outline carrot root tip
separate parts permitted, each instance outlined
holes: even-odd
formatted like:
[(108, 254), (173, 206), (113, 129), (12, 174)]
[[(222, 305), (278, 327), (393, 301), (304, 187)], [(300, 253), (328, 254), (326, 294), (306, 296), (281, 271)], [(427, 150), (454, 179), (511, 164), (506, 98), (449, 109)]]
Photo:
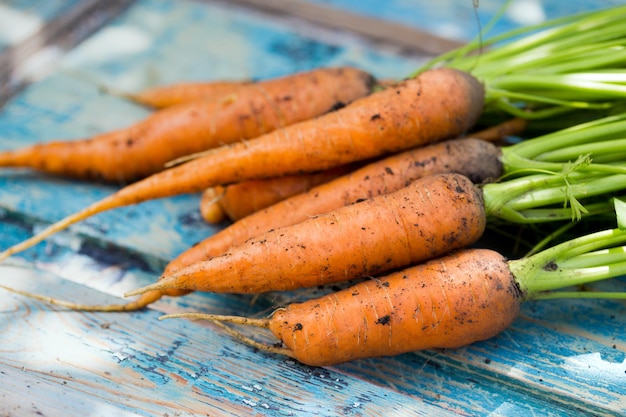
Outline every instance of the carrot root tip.
[(132, 290), (128, 292), (124, 293), (124, 297), (128, 297), (140, 295), (152, 291), (160, 291), (165, 289), (169, 289), (170, 288), (163, 285), (159, 282), (152, 284)]
[(144, 308), (147, 304), (143, 302), (131, 302), (127, 304), (92, 305), (89, 305), (72, 302), (21, 290), (0, 284), (0, 288), (13, 293), (29, 298), (48, 304), (62, 307), (71, 310), (94, 312), (112, 312), (135, 311)]
[(259, 350), (264, 352), (282, 355), (295, 359), (295, 355), (290, 349), (266, 344), (250, 338), (226, 325), (224, 322), (229, 322), (235, 324), (246, 325), (264, 328), (269, 328), (270, 319), (257, 319), (238, 316), (233, 316), (198, 313), (177, 313), (160, 316), (158, 320), (163, 320), (173, 318), (184, 318), (204, 320), (208, 320), (228, 333), (232, 337), (241, 342)]

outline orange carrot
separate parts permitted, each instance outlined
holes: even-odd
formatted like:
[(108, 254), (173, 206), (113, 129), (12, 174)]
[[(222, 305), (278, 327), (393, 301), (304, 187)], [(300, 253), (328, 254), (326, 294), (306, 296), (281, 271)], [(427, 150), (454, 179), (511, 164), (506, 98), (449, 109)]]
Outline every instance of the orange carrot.
[[(222, 207), (220, 200), (224, 199), (226, 187), (222, 186), (213, 186), (215, 187), (210, 187), (203, 191), (200, 198), (199, 207), (202, 218), (209, 224), (217, 224), (226, 220), (228, 216)], [(270, 181), (269, 180), (257, 180), (260, 181)], [(250, 180), (251, 182), (255, 180)], [(243, 182), (247, 183), (248, 181)]]
[[(500, 149), (485, 141), (469, 138), (451, 140), (410, 150), (369, 164), (351, 173), (312, 189), (308, 192), (294, 196), (267, 208), (247, 216), (186, 250), (170, 262), (165, 269), (163, 276), (171, 275), (188, 266), (223, 254), (231, 248), (272, 229), (290, 226), (308, 219), (314, 215), (326, 213), (346, 205), (368, 198), (398, 190), (414, 180), (437, 173), (454, 172), (470, 177), (474, 183), (481, 183), (497, 177), (501, 174)], [(83, 310), (112, 311), (129, 311), (144, 308), (166, 295), (174, 297), (186, 295), (190, 290), (172, 288), (160, 290), (155, 290), (142, 294), (139, 298), (128, 303), (102, 306), (87, 305), (73, 306), (64, 303), (65, 306)]]
[(199, 152), (222, 145), (256, 137), (272, 130), (321, 115), (369, 94), (374, 84), (373, 78), (361, 70), (345, 67), (341, 68), (320, 69), (248, 85), (232, 95), (219, 100), (203, 100), (180, 104), (154, 113), (145, 119), (131, 126), (83, 140), (61, 141), (37, 144), (23, 149), (0, 152), (0, 167), (27, 167), (58, 175), (82, 179), (95, 179), (123, 183), (130, 182), (162, 170), (166, 163), (179, 157)]
[(513, 136), (522, 133), (526, 128), (528, 121), (520, 118), (514, 118), (493, 126), (492, 126), (471, 134), (471, 136), (492, 142), (497, 142), (502, 140), (508, 136)]
[(286, 127), (248, 141), (233, 144), (216, 149), (204, 156), (156, 174), (130, 185), (74, 214), (63, 219), (34, 236), (0, 253), (0, 261), (43, 240), (47, 237), (77, 222), (104, 211), (153, 199), (187, 193), (200, 192), (209, 187), (247, 180), (322, 170), (361, 160), (365, 160), (458, 135), (470, 128), (482, 112), (484, 91), (481, 84), (468, 73), (452, 69), (441, 68), (427, 71), (415, 78), (356, 101), (340, 110)]
[(166, 273), (172, 273), (184, 267), (222, 254), (232, 247), (269, 230), (296, 224), (313, 216), (326, 213), (361, 200), (396, 191), (413, 181), (429, 175), (451, 172), (467, 176), (476, 184), (498, 178), (501, 174), (502, 165), (499, 160), (500, 150), (495, 145), (481, 140), (469, 138), (451, 140), (413, 149), (376, 161), (343, 176), (313, 188), (307, 192), (296, 195), (250, 215), (232, 224), (183, 252), (167, 266)]
[[(209, 223), (219, 223), (227, 217), (231, 220), (237, 220), (296, 194), (305, 192), (314, 186), (327, 182), (337, 177), (336, 172), (346, 173), (351, 166), (313, 174), (306, 174), (259, 180), (253, 180), (224, 187), (216, 187), (208, 189), (203, 193), (200, 204), (200, 209), (204, 219)], [(440, 159), (431, 164), (432, 172), (438, 172), (434, 165), (449, 164), (451, 172), (458, 172), (467, 176), (473, 175), (473, 172), (461, 170), (455, 171), (455, 167), (459, 166), (458, 160), (454, 162), (453, 158), (473, 158), (468, 163), (464, 163), (462, 168), (471, 168), (472, 163), (478, 166), (485, 165), (485, 169), (492, 169), (481, 162), (480, 158), (484, 157), (491, 161), (495, 158), (495, 149), (469, 141), (467, 153), (460, 149), (442, 151), (448, 153), (455, 153), (454, 157), (450, 155), (443, 155), (447, 163)], [(472, 138), (493, 142), (501, 141), (508, 136), (520, 134), (528, 123), (521, 119), (512, 119), (470, 134)], [(499, 176), (499, 173), (491, 172), (492, 177)], [(425, 159), (429, 156), (414, 155)], [(431, 155), (436, 159), (439, 155), (435, 153)], [(478, 183), (486, 180), (478, 178)], [(389, 167), (395, 171), (400, 168)], [(456, 143), (450, 144), (456, 149)], [(494, 171), (499, 164), (493, 166)], [(477, 177), (482, 173), (478, 172)]]
[(220, 99), (230, 95), (235, 95), (249, 86), (253, 82), (248, 80), (244, 81), (240, 81), (218, 80), (219, 81), (197, 82), (184, 82), (148, 88), (136, 93), (127, 93), (121, 94), (126, 98), (139, 104), (156, 109), (160, 109), (173, 106), (179, 104), (197, 100), (214, 99)]
[(316, 173), (284, 176), (266, 179), (250, 180), (226, 186), (218, 186), (209, 188), (202, 193), (200, 204), (200, 212), (207, 223), (218, 223), (227, 218), (233, 222), (294, 195), (305, 192), (315, 186), (325, 183), (342, 175), (355, 168), (356, 164), (349, 164)]
[[(491, 249), (463, 249), (429, 261), (362, 282), (334, 293), (278, 309), (267, 319), (254, 319), (242, 317), (192, 313), (172, 314), (161, 318), (184, 317), (212, 320), (240, 340), (264, 351), (288, 355), (308, 365), (326, 366), (362, 358), (386, 356), (427, 349), (456, 348), (493, 337), (507, 328), (519, 315), (521, 303), (530, 300), (550, 300), (568, 298), (626, 299), (626, 291), (572, 291), (568, 288), (623, 276), (626, 271), (626, 261), (623, 256), (626, 240), (626, 230), (617, 228), (598, 231), (568, 240), (520, 259), (509, 260)], [(225, 322), (268, 328), (283, 343), (282, 347), (260, 343), (223, 324)]]
[[(169, 263), (165, 269), (164, 276), (174, 274), (182, 268), (221, 255), (231, 248), (272, 229), (293, 225), (318, 214), (322, 214), (367, 198), (396, 191), (413, 181), (426, 176), (438, 173), (452, 172), (467, 176), (475, 183), (481, 183), (500, 176), (502, 166), (499, 160), (500, 151), (496, 146), (481, 140), (468, 138), (451, 140), (410, 150), (369, 164), (355, 171), (324, 184), (313, 188), (308, 192), (297, 195), (248, 216), (240, 220), (184, 251)], [(106, 306), (103, 310), (112, 311), (119, 310), (124, 311), (140, 309), (156, 301), (165, 295), (174, 297), (186, 295), (191, 291), (172, 288), (159, 291), (157, 290), (142, 294), (138, 299), (127, 304)]]
[(278, 309), (267, 320), (205, 314), (175, 314), (163, 317), (186, 317), (225, 321), (267, 328), (285, 347), (267, 346), (239, 336), (239, 338), (266, 351), (287, 355), (310, 366), (327, 366), (362, 358), (396, 355), (407, 352), (438, 348), (456, 348), (493, 337), (508, 327), (518, 316), (523, 295), (507, 265), (506, 259), (496, 252), (485, 249), (466, 249), (378, 278), (365, 281), (343, 290), (324, 296)]
[[(291, 351), (298, 353), (297, 359), (305, 363), (321, 365), (343, 362), (365, 357), (394, 355), (406, 352), (436, 348), (456, 348), (493, 337), (510, 326), (519, 314), (522, 294), (503, 256), (493, 251), (476, 249), (457, 253), (380, 279), (367, 281), (338, 294), (324, 298), (325, 303), (310, 302), (291, 306), (274, 314), (270, 328)], [(335, 329), (335, 334), (322, 333), (325, 326)], [(342, 313), (333, 315), (333, 301)], [(357, 320), (358, 324), (346, 321), (350, 317)], [(312, 318), (306, 321), (299, 320), (308, 316)]]
[(255, 293), (290, 290), (328, 284), (380, 273), (438, 256), (473, 243), (482, 235), (486, 222), (482, 194), (468, 178), (458, 174), (439, 174), (422, 178), (397, 191), (353, 204), (287, 227), (271, 230), (230, 249), (227, 253), (203, 262), (198, 262), (162, 278), (158, 282), (131, 293), (136, 294), (169, 289), (232, 293)]

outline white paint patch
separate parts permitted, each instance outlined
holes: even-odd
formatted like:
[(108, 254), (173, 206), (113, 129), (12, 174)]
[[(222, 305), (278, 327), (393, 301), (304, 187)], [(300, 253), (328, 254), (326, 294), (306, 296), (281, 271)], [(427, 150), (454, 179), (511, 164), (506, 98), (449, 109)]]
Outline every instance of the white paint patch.
[[(78, 251), (82, 244), (82, 239), (76, 235), (68, 231), (60, 231), (49, 237), (48, 240), (57, 244), (60, 246), (66, 247), (74, 251)], [(49, 224), (38, 223), (33, 226), (33, 231), (35, 234), (39, 234), (49, 227)]]
[(19, 73), (19, 77), (32, 82), (39, 80), (52, 72), (56, 67), (56, 66), (64, 52), (62, 49), (56, 46), (49, 46), (38, 50), (38, 51), (23, 62), (18, 71)]
[(42, 19), (38, 16), (14, 9), (5, 4), (0, 3), (0, 43), (15, 44), (24, 40), (41, 29), (43, 25)]
[(546, 15), (540, 0), (514, 0), (507, 11), (507, 14), (511, 20), (523, 26), (538, 24), (544, 22), (546, 19)]
[(563, 365), (564, 369), (574, 374), (583, 374), (590, 377), (602, 379), (608, 382), (613, 379), (617, 382), (624, 383), (626, 372), (626, 359), (622, 362), (612, 362), (604, 360), (599, 352), (578, 355), (566, 358)]
[(125, 27), (110, 27), (103, 30), (80, 50), (81, 54), (75, 54), (68, 58), (71, 62), (70, 66), (79, 68), (84, 66), (88, 66), (105, 62), (114, 62), (117, 60), (123, 60), (125, 56), (129, 56), (147, 50), (150, 46), (152, 41), (148, 34), (135, 28)]

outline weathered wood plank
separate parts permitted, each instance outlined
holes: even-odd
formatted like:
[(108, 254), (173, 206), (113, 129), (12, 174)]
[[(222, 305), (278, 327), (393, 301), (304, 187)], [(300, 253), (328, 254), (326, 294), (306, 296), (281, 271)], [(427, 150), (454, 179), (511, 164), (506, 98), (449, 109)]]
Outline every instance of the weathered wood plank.
[[(235, 415), (256, 410), (266, 415), (284, 415), (289, 411), (297, 413), (381, 415), (446, 415), (450, 413), (466, 415), (526, 415), (534, 413), (549, 416), (567, 416), (581, 404), (564, 406), (550, 397), (550, 408), (546, 410), (547, 400), (526, 395), (532, 389), (506, 383), (501, 372), (485, 372), (485, 368), (497, 366), (497, 349), (491, 348), (477, 362), (484, 366), (473, 366), (462, 358), (473, 355), (464, 349), (450, 352), (425, 352), (389, 358), (359, 361), (332, 369), (310, 368), (274, 355), (265, 355), (240, 344), (205, 324), (183, 321), (157, 322), (158, 311), (124, 314), (100, 314), (63, 311), (2, 291), (0, 299), (4, 314), (10, 314), (13, 319), (3, 321), (0, 327), (0, 371), (11, 377), (11, 383), (2, 387), (3, 406), (7, 410), (30, 407), (45, 413), (61, 407), (74, 416), (94, 406), (152, 416), (162, 410), (190, 413), (211, 412)], [(13, 276), (11, 283), (27, 290), (40, 291), (92, 302), (117, 301), (103, 294), (41, 272), (3, 267), (2, 282)], [(215, 312), (232, 315), (232, 303), (216, 296), (204, 307)], [(26, 398), (9, 394), (37, 387), (37, 395)], [(64, 397), (78, 401), (45, 401), (63, 393)], [(594, 408), (596, 415), (609, 414)], [(546, 396), (544, 388), (534, 394)], [(488, 345), (504, 344), (497, 339)], [(493, 359), (487, 366), (484, 362), (485, 357)], [(525, 357), (513, 365), (519, 368)], [(516, 338), (515, 332), (505, 338)]]
[[(461, 1), (457, 0), (442, 0), (435, 2), (427, 0), (411, 0), (360, 1), (348, 0), (300, 0), (308, 5), (304, 10), (311, 9), (315, 6), (343, 11), (388, 22), (409, 28), (417, 28), (443, 40), (466, 42), (476, 37), (479, 32), (498, 12), (504, 3), (500, 0)], [(493, 26), (488, 35), (497, 35), (511, 29), (542, 22), (546, 20), (576, 13), (624, 4), (622, 0), (597, 0), (592, 2), (584, 0), (563, 1), (559, 0), (517, 0), (511, 2), (507, 10)], [(261, 0), (236, 0), (249, 4), (260, 4), (265, 2)], [(388, 39), (404, 36), (401, 31), (396, 34), (387, 34)], [(278, 9), (280, 8), (279, 2), (269, 1)]]
[(440, 54), (460, 46), (461, 42), (448, 38), (440, 37), (419, 27), (427, 22), (422, 21), (419, 25), (407, 25), (397, 23), (403, 20), (399, 14), (395, 18), (382, 20), (376, 13), (363, 13), (359, 4), (368, 3), (375, 9), (387, 9), (387, 3), (355, 2), (328, 5), (323, 2), (319, 2), (304, 0), (235, 0), (235, 2), (274, 14), (285, 15), (289, 17), (296, 17), (320, 26), (361, 36), (371, 41), (380, 42), (409, 51), (432, 55)]
[[(237, 343), (204, 323), (181, 321), (156, 322), (160, 312), (200, 310), (229, 314), (261, 315), (298, 294), (269, 294), (256, 299), (240, 296), (200, 294), (162, 300), (147, 311), (130, 314), (99, 314), (68, 312), (1, 291), (0, 310), (8, 319), (0, 323), (0, 370), (4, 384), (0, 388), (0, 411), (8, 415), (53, 414), (75, 415), (104, 414), (129, 415), (197, 414), (236, 415), (256, 413), (264, 415), (306, 414), (329, 415), (543, 415), (566, 416), (579, 414), (620, 415), (626, 408), (626, 352), (624, 303), (584, 300), (528, 303), (514, 326), (497, 338), (462, 349), (442, 352), (431, 351), (355, 362), (328, 369), (310, 368), (276, 356), (263, 354)], [(423, 58), (400, 56), (347, 37), (333, 37), (307, 28), (301, 33), (297, 23), (221, 4), (158, 0), (141, 0), (124, 14), (63, 58), (61, 70), (15, 97), (0, 113), (0, 149), (63, 137), (75, 138), (125, 125), (146, 115), (147, 111), (99, 91), (99, 85), (131, 90), (176, 80), (230, 77), (270, 77), (322, 65), (354, 64), (370, 70), (380, 77), (399, 77), (413, 70)], [(116, 301), (127, 290), (153, 281), (164, 262), (214, 229), (199, 222), (196, 196), (182, 196), (106, 213), (20, 255), (22, 260), (40, 271), (15, 270), (0, 266), (0, 280), (39, 292), (88, 303)], [(112, 192), (116, 187), (83, 184), (15, 170), (0, 172), (0, 250), (25, 238), (36, 229)], [(624, 280), (606, 284), (623, 292)]]
[(49, 22), (57, 17), (69, 12), (78, 4), (84, 0), (51, 0), (44, 2), (35, 2), (27, 0), (1, 0), (0, 5), (0, 54), (8, 47), (21, 43), (38, 32)]
[[(595, 415), (617, 415), (622, 410), (625, 396), (623, 380), (626, 369), (626, 342), (622, 329), (626, 326), (623, 302), (570, 301), (534, 303), (524, 306), (522, 317), (508, 330), (496, 338), (461, 349), (442, 351), (429, 351), (384, 358), (358, 361), (334, 367), (333, 372), (391, 390), (464, 415), (523, 415), (534, 414), (564, 416), (583, 411)], [(68, 275), (67, 279), (82, 283), (80, 288), (40, 272), (18, 271), (25, 275), (19, 283), (38, 292), (87, 303), (119, 301), (106, 296), (104, 292), (120, 295), (132, 284), (140, 285), (151, 280), (150, 274), (132, 265), (117, 264), (107, 265), (106, 260), (89, 259), (88, 255), (67, 251), (63, 257), (57, 250), (43, 251), (35, 259), (38, 267)], [(286, 301), (290, 295), (273, 294), (261, 297), (252, 305), (252, 297), (222, 295), (193, 294), (179, 299), (167, 299), (152, 306), (154, 310), (165, 312), (182, 311), (209, 311), (214, 313), (258, 316), (270, 313), (272, 306)], [(204, 344), (216, 344), (225, 349), (234, 348), (239, 343), (201, 323), (188, 322), (189, 329), (197, 326), (195, 332)], [(285, 359), (238, 346), (250, 355), (248, 360), (273, 368), (285, 366)], [(12, 303), (36, 304), (40, 314), (71, 314), (5, 293)], [(156, 319), (153, 314), (134, 313), (127, 320), (134, 326), (144, 326), (136, 322)], [(153, 344), (154, 335), (145, 335), (145, 330), (140, 338), (131, 339), (137, 343)], [(298, 372), (291, 374), (284, 369), (281, 374), (295, 384), (302, 375)], [(178, 372), (188, 371), (190, 358), (183, 354)], [(2, 272), (0, 280), (15, 284), (14, 273)], [(624, 282), (615, 281), (604, 290), (622, 290)], [(250, 366), (239, 358), (234, 360), (240, 367)], [(571, 315), (586, 318), (572, 324)], [(110, 321), (109, 317), (125, 317), (103, 314), (97, 316)], [(206, 361), (212, 361), (212, 353), (205, 353)], [(147, 369), (153, 357), (144, 358)], [(87, 290), (85, 286), (99, 289), (97, 293)], [(29, 339), (40, 337), (37, 329)], [(251, 330), (245, 332), (251, 336), (260, 336)], [(6, 233), (9, 237), (18, 234), (13, 230)], [(0, 294), (0, 306), (7, 305)], [(600, 324), (608, 317), (609, 325)], [(272, 340), (262, 335), (261, 340)], [(311, 367), (309, 373), (318, 372)], [(49, 258), (56, 260), (48, 265)]]
[(28, 84), (48, 74), (66, 50), (70, 49), (104, 24), (112, 17), (120, 13), (132, 0), (114, 0), (103, 3), (96, 0), (55, 0), (44, 3), (20, 0), (12, 2), (0, 1), (0, 55), (0, 107), (11, 96)]
[[(151, 311), (129, 314), (98, 314), (58, 311), (45, 305), (2, 292), (0, 298), (3, 313), (12, 319), (0, 321), (0, 369), (6, 382), (0, 387), (1, 411), (7, 415), (25, 415), (39, 413), (50, 416), (61, 410), (64, 415), (92, 415), (106, 411), (129, 415), (162, 415), (176, 413), (184, 415), (287, 415), (312, 414), (324, 416), (351, 414), (374, 416), (385, 415), (454, 415), (419, 399), (403, 395), (391, 389), (372, 385), (366, 381), (326, 369), (313, 369), (282, 358), (267, 358), (267, 363), (260, 363), (258, 354), (208, 327), (185, 321), (157, 321), (158, 312)], [(19, 287), (34, 290), (46, 287), (81, 298), (105, 301), (111, 299), (99, 292), (41, 273), (3, 267), (3, 273), (19, 278)]]

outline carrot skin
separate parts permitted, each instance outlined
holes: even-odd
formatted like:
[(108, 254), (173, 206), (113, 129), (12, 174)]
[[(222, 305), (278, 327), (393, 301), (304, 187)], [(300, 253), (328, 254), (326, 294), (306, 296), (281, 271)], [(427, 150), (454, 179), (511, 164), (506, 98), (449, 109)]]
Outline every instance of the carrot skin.
[(207, 155), (184, 164), (158, 173), (121, 189), (115, 193), (61, 220), (34, 236), (0, 253), (0, 261), (30, 247), (51, 235), (93, 215), (112, 209), (179, 194), (200, 192), (209, 187), (246, 180), (317, 171), (397, 152), (462, 134), (476, 122), (483, 109), (484, 90), (480, 82), (466, 72), (447, 68), (440, 68), (427, 71), (394, 87), (364, 97), (341, 109), (316, 118), (288, 126), (248, 141), (236, 143), (215, 149)]
[(178, 255), (166, 268), (166, 273), (172, 273), (181, 268), (222, 254), (232, 247), (269, 230), (296, 224), (313, 216), (325, 213), (361, 200), (396, 191), (413, 181), (429, 175), (449, 172), (462, 174), (468, 177), (475, 183), (482, 183), (499, 177), (502, 172), (499, 148), (492, 144), (481, 140), (468, 138), (451, 140), (409, 150), (368, 164), (350, 173), (280, 202), (237, 221)]
[(173, 275), (162, 277), (152, 289), (176, 289), (225, 293), (258, 293), (298, 289), (354, 279), (402, 267), (441, 255), (476, 242), (483, 234), (486, 222), (482, 195), (470, 180), (459, 174), (443, 174), (424, 177), (397, 191), (347, 206), (291, 226), (269, 231), (232, 248), (226, 253), (206, 261), (193, 264), (180, 270)]
[(163, 170), (166, 163), (177, 158), (246, 139), (250, 139), (288, 125), (321, 115), (369, 94), (375, 82), (372, 76), (363, 71), (347, 67), (335, 68), (324, 68), (249, 85), (230, 96), (219, 100), (201, 100), (185, 103), (156, 112), (134, 125), (86, 139), (43, 143), (16, 150), (0, 152), (0, 167), (26, 167), (57, 175), (89, 180), (100, 180), (125, 184)]
[(402, 353), (437, 348), (455, 348), (491, 338), (509, 327), (519, 314), (522, 294), (507, 264), (506, 259), (496, 252), (484, 249), (467, 249), (381, 277), (359, 283), (350, 288), (298, 304), (292, 304), (273, 313), (268, 324), (271, 331), (294, 355), (300, 362), (313, 366), (327, 366), (363, 358), (397, 355)]
[(108, 209), (181, 194), (201, 192), (206, 188), (246, 180), (317, 171), (393, 153), (460, 135), (475, 123), (482, 111), (484, 92), (481, 84), (469, 74), (454, 69), (443, 68), (423, 72), (419, 77), (403, 82), (395, 88), (382, 91), (360, 99), (337, 111), (279, 129), (246, 142), (239, 142), (216, 149), (208, 155), (156, 174), (120, 190), (102, 202), (103, 208)]
[(139, 104), (156, 109), (161, 109), (172, 106), (197, 100), (211, 100), (224, 98), (230, 95), (236, 94), (254, 82), (250, 81), (238, 81), (218, 80), (220, 81), (196, 82), (189, 82), (175, 83), (167, 85), (151, 87), (135, 93), (124, 94), (125, 97)]
[(227, 220), (227, 215), (219, 201), (224, 198), (226, 188), (218, 185), (219, 186), (210, 187), (203, 191), (200, 198), (199, 207), (200, 213), (204, 221), (210, 224), (217, 224)]
[[(410, 150), (366, 165), (355, 171), (329, 182), (313, 188), (308, 192), (300, 194), (243, 218), (181, 253), (166, 266), (163, 276), (171, 275), (186, 267), (221, 255), (231, 248), (272, 229), (288, 226), (301, 222), (319, 214), (325, 213), (361, 200), (396, 191), (412, 181), (430, 175), (448, 172), (457, 173), (467, 176), (475, 183), (481, 183), (500, 176), (502, 172), (499, 148), (482, 140), (469, 138), (451, 140)], [(192, 291), (170, 288), (161, 290), (161, 294), (156, 290), (141, 295), (135, 305), (139, 308), (146, 306), (162, 296), (183, 296)]]
[(315, 186), (325, 183), (351, 171), (356, 168), (358, 164), (348, 164), (316, 173), (284, 176), (280, 177), (245, 181), (223, 187), (219, 186), (210, 188), (203, 192), (200, 203), (200, 212), (207, 223), (218, 223), (227, 218), (233, 222), (294, 195), (306, 192)]

